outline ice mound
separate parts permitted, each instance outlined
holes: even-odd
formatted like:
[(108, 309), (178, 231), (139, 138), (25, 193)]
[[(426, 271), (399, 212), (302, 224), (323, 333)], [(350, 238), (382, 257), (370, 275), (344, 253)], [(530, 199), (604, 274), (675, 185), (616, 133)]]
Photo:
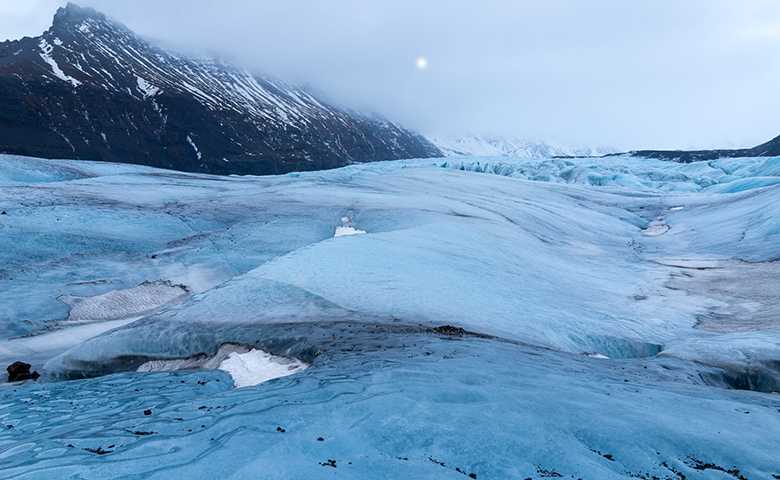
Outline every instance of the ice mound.
[(202, 370), (213, 370), (218, 369), (228, 372), (233, 380), (235, 388), (251, 386), (273, 379), (294, 374), (306, 369), (310, 365), (298, 359), (273, 355), (259, 349), (254, 349), (244, 345), (228, 343), (222, 345), (214, 355), (210, 356), (203, 354), (183, 359), (163, 360), (153, 360), (145, 363), (137, 368), (136, 372), (152, 372), (201, 369)]
[[(215, 355), (224, 344), (238, 344), (262, 349), (274, 355), (300, 358), (307, 362), (313, 359), (322, 339), (334, 334), (330, 325), (345, 325), (349, 322), (370, 324), (392, 323), (392, 317), (348, 310), (300, 288), (263, 279), (251, 274), (246, 274), (137, 321), (88, 340), (46, 363), (42, 371), (44, 381), (89, 377), (136, 369), (143, 364), (152, 360), (182, 362), (180, 368), (201, 368), (197, 363)], [(216, 368), (226, 356), (222, 355), (209, 368)]]
[(72, 181), (108, 174), (116, 173), (135, 172), (142, 173), (163, 172), (163, 170), (145, 166), (126, 164), (116, 164), (105, 162), (89, 161), (57, 160), (19, 156), (15, 155), (0, 154), (2, 165), (0, 169), (0, 187)]
[(659, 354), (658, 358), (662, 360), (672, 357), (712, 367), (711, 369), (701, 368), (697, 375), (709, 384), (717, 387), (764, 392), (780, 393), (780, 330), (764, 330), (760, 331), (730, 333), (711, 337), (692, 339), (675, 344), (667, 350)]
[(111, 291), (100, 295), (82, 297), (71, 295), (62, 296), (57, 298), (72, 307), (65, 321), (75, 323), (114, 320), (147, 315), (168, 306), (178, 303), (190, 295), (189, 291), (182, 285), (173, 285), (168, 281), (157, 281), (153, 282), (145, 282), (132, 288)]
[(59, 355), (82, 342), (115, 328), (125, 325), (138, 318), (128, 318), (127, 319), (99, 322), (92, 322), (74, 326), (69, 326), (45, 332), (40, 334), (11, 339), (0, 343), (0, 366), (7, 365), (21, 358), (33, 365), (32, 370), (39, 369), (49, 360)]

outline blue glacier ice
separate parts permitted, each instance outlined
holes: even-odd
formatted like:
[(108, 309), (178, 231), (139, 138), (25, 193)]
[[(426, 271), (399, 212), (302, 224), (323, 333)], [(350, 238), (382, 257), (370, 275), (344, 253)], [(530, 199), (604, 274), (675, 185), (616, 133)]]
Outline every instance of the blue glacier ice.
[[(780, 478), (780, 240), (780, 158), (725, 159), (687, 164), (623, 157), (565, 159), (457, 158), (392, 161), (271, 177), (216, 177), (105, 163), (34, 159), (4, 155), (0, 157), (0, 300), (0, 361), (26, 360), (42, 373), (41, 381), (6, 384), (0, 395), (0, 478), (666, 478)], [(232, 376), (221, 370), (135, 371), (148, 362), (209, 359), (228, 343), (303, 361), (309, 368), (253, 386), (236, 388)]]

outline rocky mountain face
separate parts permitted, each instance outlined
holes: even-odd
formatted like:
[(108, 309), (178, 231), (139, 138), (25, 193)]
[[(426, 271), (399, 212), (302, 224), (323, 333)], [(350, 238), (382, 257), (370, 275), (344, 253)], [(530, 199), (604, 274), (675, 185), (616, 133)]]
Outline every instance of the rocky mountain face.
[(689, 151), (645, 150), (628, 152), (632, 156), (658, 159), (686, 163), (711, 160), (722, 158), (755, 157), (767, 157), (780, 156), (780, 135), (767, 142), (748, 149), (731, 149), (705, 150)]
[(508, 138), (492, 137), (436, 135), (428, 135), (428, 139), (441, 150), (444, 156), (500, 156), (526, 158), (576, 157), (600, 156), (619, 152), (615, 149), (604, 147), (577, 147), (561, 145), (554, 145), (543, 142), (531, 142)]
[(57, 11), (51, 28), (38, 37), (0, 43), (0, 152), (48, 158), (67, 158), (132, 163), (186, 171), (219, 174), (274, 174), (292, 171), (334, 168), (352, 163), (405, 158), (441, 156), (439, 149), (422, 137), (380, 117), (357, 114), (329, 106), (296, 86), (245, 71), (212, 59), (193, 59), (158, 49), (123, 26), (93, 10), (70, 4)]

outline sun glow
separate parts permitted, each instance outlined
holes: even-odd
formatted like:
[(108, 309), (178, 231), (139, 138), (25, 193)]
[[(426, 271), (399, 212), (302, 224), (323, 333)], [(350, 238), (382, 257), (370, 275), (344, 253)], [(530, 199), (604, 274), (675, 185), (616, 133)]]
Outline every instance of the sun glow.
[(417, 59), (416, 64), (417, 68), (421, 69), (425, 69), (426, 68), (428, 63), (427, 60), (427, 59), (421, 57)]

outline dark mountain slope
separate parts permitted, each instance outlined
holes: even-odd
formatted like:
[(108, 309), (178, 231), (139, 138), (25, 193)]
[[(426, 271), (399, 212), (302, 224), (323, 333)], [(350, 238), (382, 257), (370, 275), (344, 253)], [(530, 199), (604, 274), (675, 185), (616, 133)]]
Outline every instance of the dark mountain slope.
[(70, 4), (56, 13), (52, 27), (41, 36), (0, 43), (0, 152), (51, 158), (70, 158), (134, 163), (186, 171), (222, 174), (268, 174), (339, 167), (350, 163), (405, 158), (441, 156), (441, 152), (424, 138), (382, 118), (347, 113), (322, 103), (298, 87), (244, 71), (212, 59), (196, 60), (156, 48), (123, 26), (90, 9)]

